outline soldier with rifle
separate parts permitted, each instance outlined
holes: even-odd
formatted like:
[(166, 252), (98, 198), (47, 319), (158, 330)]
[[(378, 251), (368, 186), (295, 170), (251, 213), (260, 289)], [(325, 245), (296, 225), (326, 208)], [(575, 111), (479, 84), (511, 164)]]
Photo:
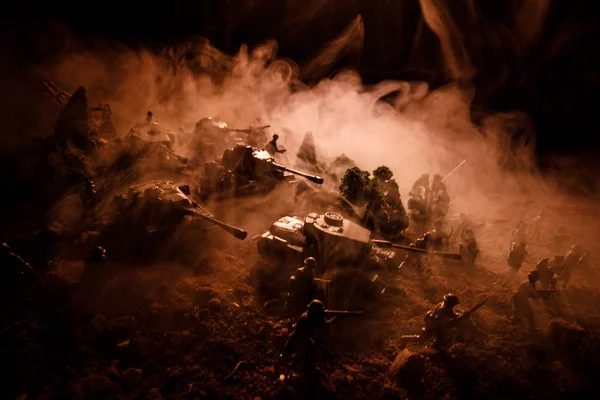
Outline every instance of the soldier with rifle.
[(514, 317), (512, 323), (515, 324), (525, 320), (530, 331), (535, 331), (535, 323), (533, 311), (529, 302), (529, 299), (542, 299), (542, 297), (535, 285), (540, 278), (540, 273), (535, 270), (528, 273), (528, 279), (523, 282), (522, 283), (512, 297), (514, 308)]
[(550, 266), (550, 261), (547, 257), (537, 262), (536, 270), (539, 274), (540, 278), (540, 286), (542, 290), (550, 289), (554, 289), (557, 283), (554, 277), (555, 272)]
[(526, 247), (526, 242), (522, 241), (520, 242), (513, 242), (511, 246), (507, 260), (509, 266), (511, 271), (516, 274), (520, 269), (528, 254)]
[(440, 219), (435, 220), (433, 225), (434, 229), (426, 233), (423, 238), (425, 242), (425, 247), (432, 250), (437, 251), (442, 251), (448, 246), (449, 240), (453, 233), (453, 227), (449, 234), (443, 231), (442, 226), (442, 220)]
[(338, 317), (363, 315), (362, 311), (344, 311), (326, 310), (324, 304), (319, 300), (315, 299), (308, 304), (307, 311), (302, 314), (294, 326), (294, 330), (285, 345), (284, 350), (277, 362), (277, 366), (283, 362), (289, 361), (291, 357), (295, 356), (301, 364), (307, 367), (314, 366), (317, 356), (317, 351), (314, 340), (322, 328), (335, 321)]
[(448, 330), (458, 325), (463, 321), (469, 319), (471, 315), (481, 307), (488, 301), (488, 297), (467, 311), (463, 313), (455, 311), (454, 307), (459, 304), (459, 300), (456, 295), (449, 293), (443, 297), (443, 301), (437, 305), (431, 310), (427, 312), (424, 318), (424, 324), (425, 324), (420, 335), (405, 335), (401, 337), (406, 340), (421, 340), (433, 338), (433, 347), (441, 350), (444, 346), (445, 335)]
[(574, 270), (585, 262), (588, 256), (588, 252), (584, 254), (582, 247), (578, 245), (573, 245), (569, 251), (566, 254), (563, 261), (558, 279), (562, 281), (562, 289), (566, 288), (571, 278), (572, 274)]
[(303, 267), (297, 269), (294, 275), (291, 276), (288, 281), (288, 286), (289, 290), (287, 295), (288, 297), (284, 308), (288, 309), (294, 305), (301, 304), (305, 305), (309, 301), (315, 298), (316, 291), (315, 282), (315, 270), (317, 267), (317, 263), (314, 257), (309, 257), (304, 260)]
[(462, 258), (469, 267), (474, 267), (477, 258), (479, 253), (477, 242), (474, 235), (474, 232), (472, 228), (468, 228), (460, 233), (463, 241), (459, 247)]

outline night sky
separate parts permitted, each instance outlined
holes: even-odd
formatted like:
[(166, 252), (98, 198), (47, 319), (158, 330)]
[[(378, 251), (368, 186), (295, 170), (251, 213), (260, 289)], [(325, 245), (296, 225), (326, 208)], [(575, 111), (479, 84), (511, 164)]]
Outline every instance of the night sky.
[[(63, 23), (79, 38), (109, 38), (134, 46), (156, 46), (176, 43), (194, 35), (206, 36), (217, 48), (234, 54), (242, 43), (255, 44), (270, 38), (276, 38), (279, 44), (279, 54), (301, 63), (317, 51), (325, 42), (334, 38), (359, 14), (364, 18), (365, 40), (361, 59), (342, 60), (333, 68), (356, 67), (367, 84), (386, 79), (424, 79), (433, 87), (448, 83), (437, 38), (423, 23), (418, 0), (324, 0), (231, 0), (177, 1), (158, 3), (108, 0), (100, 2), (48, 2), (42, 5), (24, 0), (5, 9), (2, 18), (2, 46), (11, 51), (1, 61), (12, 66), (8, 71), (42, 63), (57, 55), (50, 44), (42, 50), (33, 43), (38, 32), (51, 21)], [(510, 19), (515, 1), (500, 0), (479, 8), (478, 33), (470, 32), (472, 26), (461, 24), (461, 8), (455, 14), (478, 72), (474, 79), (477, 86), (475, 106), (496, 111), (519, 109), (532, 116), (538, 136), (538, 153), (541, 158), (549, 154), (599, 154), (600, 143), (597, 132), (597, 109), (600, 86), (600, 61), (598, 25), (593, 3), (573, 0), (552, 1), (540, 38), (532, 48), (520, 54), (492, 45), (495, 36)]]

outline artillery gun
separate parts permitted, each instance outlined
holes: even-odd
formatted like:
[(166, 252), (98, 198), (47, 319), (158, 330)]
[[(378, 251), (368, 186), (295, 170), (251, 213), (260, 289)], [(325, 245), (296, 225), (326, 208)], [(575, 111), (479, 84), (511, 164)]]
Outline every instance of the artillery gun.
[(301, 176), (312, 182), (320, 185), (324, 180), (320, 177), (292, 169), (275, 162), (272, 156), (265, 150), (243, 145), (225, 150), (220, 164), (212, 162), (206, 163), (204, 180), (201, 185), (201, 198), (206, 199), (214, 194), (217, 199), (233, 196), (238, 197), (269, 192), (282, 181), (291, 184), (297, 183), (296, 176)]
[(338, 213), (328, 212), (322, 215), (311, 213), (303, 220), (298, 217), (286, 216), (273, 223), (268, 231), (257, 237), (258, 252), (266, 259), (291, 260), (299, 261), (307, 257), (315, 257), (318, 263), (326, 269), (341, 266), (358, 266), (375, 268), (396, 269), (403, 258), (399, 253), (410, 253), (428, 254), (456, 260), (462, 259), (460, 254), (437, 252), (396, 244), (387, 241), (371, 239), (372, 232)]
[(218, 226), (241, 241), (247, 237), (247, 232), (243, 230), (216, 219), (213, 214), (188, 197), (190, 193), (189, 187), (185, 185), (179, 185), (173, 182), (156, 180), (130, 186), (128, 191), (116, 195), (114, 199), (114, 208), (115, 216), (114, 221), (107, 230), (107, 239), (118, 248), (128, 252), (132, 249), (138, 248), (142, 255), (164, 248), (166, 243), (175, 238), (182, 227), (208, 229), (212, 226)]

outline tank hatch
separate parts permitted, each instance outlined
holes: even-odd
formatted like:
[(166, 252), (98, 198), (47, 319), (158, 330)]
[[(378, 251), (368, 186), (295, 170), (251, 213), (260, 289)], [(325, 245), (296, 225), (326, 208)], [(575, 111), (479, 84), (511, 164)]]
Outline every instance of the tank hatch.
[(328, 212), (322, 215), (310, 214), (307, 218), (316, 229), (326, 234), (344, 238), (355, 241), (369, 244), (371, 233), (370, 231), (336, 213)]

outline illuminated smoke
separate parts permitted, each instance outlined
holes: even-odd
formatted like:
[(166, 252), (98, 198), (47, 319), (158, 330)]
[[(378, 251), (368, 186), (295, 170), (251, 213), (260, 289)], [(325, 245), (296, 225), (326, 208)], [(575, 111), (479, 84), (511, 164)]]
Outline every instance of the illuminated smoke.
[[(153, 111), (155, 120), (174, 131), (181, 127), (189, 133), (199, 119), (210, 116), (219, 117), (233, 127), (246, 127), (250, 124), (271, 124), (268, 134), (279, 133), (281, 143), (290, 149), (279, 161), (292, 166), (297, 162), (294, 157), (306, 131), (312, 131), (320, 158), (330, 159), (344, 153), (364, 169), (372, 170), (385, 163), (393, 170), (404, 193), (423, 172), (446, 174), (465, 159), (469, 162), (448, 181), (454, 208), (459, 209), (478, 205), (484, 212), (491, 207), (481, 203), (487, 191), (503, 188), (504, 192), (516, 191), (530, 180), (538, 181), (534, 174), (508, 174), (503, 167), (510, 166), (530, 171), (533, 167), (534, 132), (528, 117), (519, 112), (479, 115), (477, 127), (472, 121), (471, 103), (477, 89), (472, 80), (477, 71), (470, 50), (477, 43), (465, 39), (465, 33), (445, 1), (420, 0), (424, 20), (438, 38), (451, 84), (432, 91), (425, 82), (385, 81), (367, 88), (357, 73), (344, 70), (307, 88), (300, 78), (314, 78), (329, 72), (332, 64), (341, 57), (360, 55), (364, 40), (364, 26), (360, 16), (308, 62), (301, 65), (277, 57), (277, 44), (273, 39), (251, 49), (243, 45), (235, 56), (226, 55), (215, 48), (204, 38), (193, 38), (183, 44), (154, 52), (107, 44), (104, 50), (73, 50), (52, 67), (38, 71), (71, 91), (81, 85), (86, 86), (90, 105), (110, 103), (116, 128), (123, 136), (132, 125), (143, 120), (148, 109)], [(536, 14), (534, 26), (514, 34), (530, 45), (541, 28), (545, 6), (540, 2), (521, 9), (520, 15)], [(467, 20), (473, 22), (482, 16), (474, 2), (466, 2)], [(189, 157), (191, 149), (179, 147), (178, 152)], [(380, 101), (384, 96), (391, 101)]]

